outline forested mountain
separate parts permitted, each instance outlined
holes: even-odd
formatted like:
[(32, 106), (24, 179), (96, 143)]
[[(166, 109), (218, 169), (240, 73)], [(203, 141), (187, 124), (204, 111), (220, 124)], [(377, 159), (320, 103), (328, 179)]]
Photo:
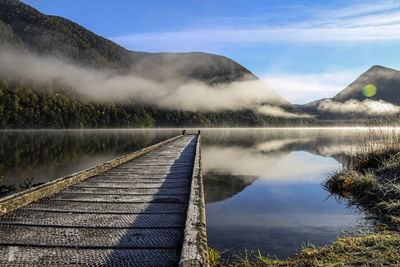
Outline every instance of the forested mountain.
[[(62, 17), (45, 15), (31, 7), (17, 0), (0, 0), (1, 39), (21, 41), (26, 48), (41, 55), (50, 55), (70, 59), (76, 63), (87, 66), (111, 69), (121, 72), (130, 72), (161, 79), (165, 75), (173, 73), (182, 77), (210, 82), (225, 82), (239, 80), (245, 77), (257, 79), (256, 77), (245, 68), (237, 63), (225, 57), (203, 53), (149, 53), (129, 51), (113, 42), (95, 34), (81, 26)], [(4, 23), (9, 27), (3, 27)]]
[[(253, 74), (241, 65), (225, 57), (203, 53), (149, 53), (129, 51), (113, 42), (97, 35), (77, 24), (61, 17), (45, 15), (18, 0), (0, 0), (0, 52), (12, 48), (27, 54), (32, 53), (39, 56), (50, 56), (81, 67), (89, 68), (126, 76), (133, 75), (163, 83), (168, 80), (175, 79), (181, 83), (188, 81), (197, 81), (211, 86), (246, 80), (258, 80)], [(0, 128), (37, 128), (41, 127), (60, 128), (93, 127), (147, 127), (170, 126), (251, 126), (284, 125), (295, 123), (308, 123), (313, 120), (309, 118), (282, 118), (261, 113), (251, 108), (242, 108), (234, 110), (210, 111), (167, 109), (139, 102), (134, 99), (123, 102), (91, 99), (66, 85), (54, 79), (50, 81), (39, 81), (23, 77), (16, 78), (0, 71)], [(276, 96), (274, 103), (267, 104), (278, 106), (288, 112), (302, 112), (285, 100)]]

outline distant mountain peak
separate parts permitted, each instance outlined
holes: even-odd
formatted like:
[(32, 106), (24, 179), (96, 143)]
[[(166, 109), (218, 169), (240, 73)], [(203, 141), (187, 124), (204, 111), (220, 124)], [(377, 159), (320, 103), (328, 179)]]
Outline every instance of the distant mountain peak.
[[(354, 81), (335, 96), (332, 98), (327, 98), (313, 101), (304, 105), (298, 106), (299, 108), (308, 113), (318, 115), (319, 118), (328, 119), (359, 118), (360, 115), (355, 114), (361, 110), (361, 104), (375, 103), (377, 105), (390, 106), (391, 104), (400, 105), (400, 71), (382, 66), (378, 65), (374, 65), (364, 72)], [(346, 106), (346, 108), (341, 110), (347, 110), (347, 112), (338, 115), (326, 110), (324, 112), (321, 107), (325, 105)], [(374, 93), (369, 96), (365, 93), (366, 87), (373, 85)], [(353, 105), (351, 109), (346, 103)]]
[(353, 99), (357, 100), (362, 101), (367, 98), (362, 92), (364, 87), (370, 84), (374, 85), (377, 89), (376, 94), (370, 98), (374, 100), (381, 100), (398, 105), (400, 104), (400, 71), (382, 66), (378, 65), (374, 65), (365, 72), (363, 73), (353, 82), (336, 95), (332, 100), (342, 102)]
[(397, 70), (390, 68), (379, 65), (373, 65), (373, 66), (369, 68), (366, 72), (380, 70), (388, 70), (397, 71)]

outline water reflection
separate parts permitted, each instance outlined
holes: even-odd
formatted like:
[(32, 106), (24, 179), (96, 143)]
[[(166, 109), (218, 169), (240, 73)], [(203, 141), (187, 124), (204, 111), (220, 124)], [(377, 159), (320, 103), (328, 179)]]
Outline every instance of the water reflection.
[[(323, 245), (335, 240), (342, 230), (353, 231), (364, 224), (363, 217), (333, 200), (327, 198), (329, 194), (321, 188), (320, 184), (331, 170), (350, 164), (350, 156), (360, 150), (367, 129), (203, 129), (202, 134), (202, 163), (204, 176), (208, 239), (210, 246), (240, 253), (244, 249), (261, 249), (263, 252), (283, 257), (292, 255), (301, 248), (302, 243), (310, 241), (318, 245)], [(61, 131), (0, 131), (0, 174), (5, 177), (0, 180), (0, 192), (3, 196), (92, 166), (179, 134), (181, 130), (91, 130)]]
[(327, 176), (330, 171), (350, 164), (351, 155), (360, 151), (366, 129), (241, 129), (225, 130), (203, 130), (202, 153), (205, 188), (208, 240), (211, 247), (226, 249), (233, 253), (241, 253), (245, 249), (260, 249), (263, 253), (283, 257), (292, 256), (301, 249), (303, 243), (311, 242), (317, 245), (324, 245), (333, 241), (344, 231), (354, 231), (366, 225), (362, 215), (329, 198), (329, 193), (323, 190), (320, 184)]
[(40, 130), (38, 131), (0, 131), (0, 175), (3, 177), (0, 180), (0, 197), (8, 195), (31, 187), (96, 165), (133, 151), (158, 142), (172, 136), (179, 134), (181, 130), (55, 130)]
[(224, 201), (223, 200), (230, 198), (244, 190), (248, 186), (252, 184), (259, 177), (255, 176), (251, 176), (235, 175), (228, 173), (214, 171), (210, 170), (212, 171), (208, 171), (206, 175), (207, 179), (204, 180), (205, 196), (205, 203)]

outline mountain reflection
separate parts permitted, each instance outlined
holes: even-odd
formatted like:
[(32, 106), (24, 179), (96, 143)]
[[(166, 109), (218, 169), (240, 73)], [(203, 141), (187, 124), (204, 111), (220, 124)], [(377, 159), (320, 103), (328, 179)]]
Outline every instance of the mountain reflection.
[(351, 156), (360, 151), (363, 138), (358, 129), (294, 129), (234, 129), (204, 130), (202, 140), (202, 158), (205, 187), (206, 202), (222, 201), (235, 195), (259, 178), (265, 181), (285, 183), (297, 181), (321, 183), (321, 177), (313, 177), (309, 172), (315, 173), (322, 170), (337, 169), (338, 165), (331, 162), (327, 165), (314, 159), (315, 162), (308, 162), (304, 154), (294, 153), (302, 151), (316, 155), (335, 159), (342, 166), (348, 166), (351, 162)]
[(210, 170), (204, 178), (204, 187), (206, 191), (205, 196), (205, 202), (209, 203), (222, 201), (231, 197), (239, 193), (243, 190), (249, 185), (253, 183), (258, 177), (256, 176), (249, 176), (235, 175), (215, 172)]

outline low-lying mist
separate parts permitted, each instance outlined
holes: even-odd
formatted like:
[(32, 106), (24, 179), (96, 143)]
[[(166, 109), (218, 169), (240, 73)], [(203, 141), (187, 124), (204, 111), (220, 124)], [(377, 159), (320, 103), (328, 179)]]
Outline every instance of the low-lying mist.
[(286, 111), (278, 106), (290, 104), (259, 80), (249, 79), (226, 84), (211, 85), (198, 81), (188, 81), (171, 77), (161, 82), (155, 80), (144, 78), (134, 74), (116, 74), (115, 72), (79, 66), (65, 60), (48, 56), (43, 56), (13, 49), (0, 48), (0, 74), (17, 79), (26, 79), (41, 82), (57, 82), (72, 89), (80, 95), (98, 101), (108, 101), (122, 103), (139, 103), (167, 109), (175, 109), (189, 111), (214, 111), (250, 109), (269, 115), (280, 117), (295, 117), (304, 116)]
[(373, 116), (380, 115), (389, 115), (393, 114), (400, 113), (400, 107), (396, 105), (381, 100), (375, 101), (377, 100), (366, 99), (362, 101), (354, 100), (354, 99), (343, 102), (340, 102), (329, 99), (325, 99), (318, 103), (317, 110), (327, 112), (340, 113), (344, 114), (351, 113), (357, 113), (361, 115)]

